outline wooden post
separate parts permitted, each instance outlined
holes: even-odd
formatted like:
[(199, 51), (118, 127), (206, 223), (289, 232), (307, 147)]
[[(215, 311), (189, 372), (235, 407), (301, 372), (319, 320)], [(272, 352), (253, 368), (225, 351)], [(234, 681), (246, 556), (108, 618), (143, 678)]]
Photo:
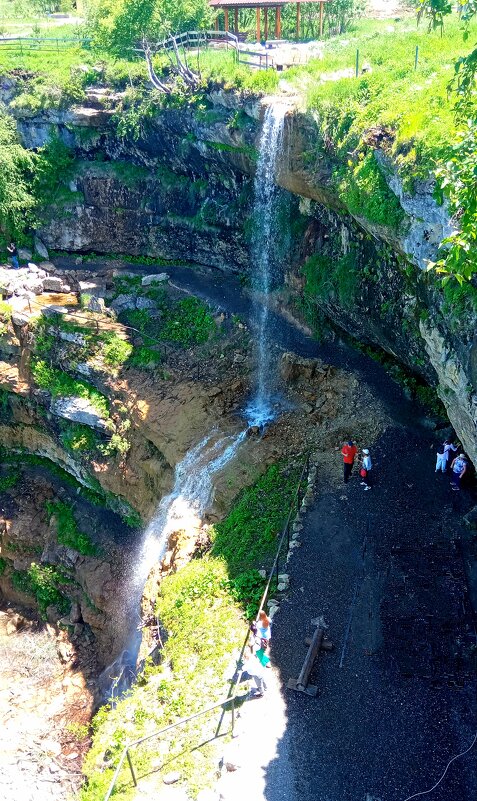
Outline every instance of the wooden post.
[(237, 36), (239, 32), (238, 15), (238, 9), (239, 8), (235, 7), (234, 12), (234, 31)]
[(300, 2), (297, 2), (296, 17), (296, 37), (297, 41), (300, 37), (301, 12), (301, 6)]
[(323, 34), (323, 11), (324, 3), (320, 1), (320, 6), (319, 27), (319, 35), (320, 39), (322, 38)]
[(260, 11), (261, 11), (260, 7), (256, 7), (256, 37), (258, 42), (260, 42), (261, 38), (261, 28)]
[(219, 22), (218, 15), (215, 19), (215, 30), (218, 31), (219, 29)]
[(266, 6), (264, 9), (264, 37), (266, 41), (268, 38), (268, 9)]
[(225, 31), (227, 32), (229, 29), (229, 13), (227, 7), (225, 10), (224, 8), (225, 24)]
[(281, 37), (281, 7), (277, 5), (276, 10), (275, 31), (275, 37), (278, 39), (282, 38)]

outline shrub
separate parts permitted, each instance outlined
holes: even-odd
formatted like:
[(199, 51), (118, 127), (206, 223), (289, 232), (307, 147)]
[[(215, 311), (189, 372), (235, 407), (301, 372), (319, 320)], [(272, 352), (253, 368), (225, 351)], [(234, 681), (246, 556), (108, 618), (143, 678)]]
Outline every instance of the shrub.
[(2, 557), (0, 557), (0, 577), (5, 572), (7, 565), (7, 560)]
[(16, 589), (34, 597), (37, 602), (39, 610), (42, 616), (46, 618), (46, 610), (48, 606), (54, 605), (60, 614), (67, 614), (70, 607), (70, 601), (63, 595), (59, 589), (61, 585), (68, 581), (64, 573), (56, 567), (49, 565), (39, 565), (33, 562), (27, 571), (21, 571), (15, 570), (12, 574), (12, 581), (13, 585)]
[(73, 452), (91, 452), (97, 449), (98, 444), (98, 440), (97, 436), (93, 430), (87, 426), (76, 423), (69, 424), (65, 422), (61, 424), (68, 427), (60, 434), (60, 439), (65, 448)]
[(200, 344), (207, 341), (215, 327), (214, 320), (205, 303), (196, 297), (188, 297), (174, 305), (168, 310), (164, 327), (161, 332), (162, 339), (179, 343), (185, 347), (195, 344)]
[(118, 367), (124, 363), (131, 355), (133, 348), (131, 344), (114, 333), (110, 333), (106, 335), (102, 335), (102, 340), (104, 344), (102, 348), (102, 352), (105, 363), (113, 367)]
[(152, 369), (162, 362), (162, 358), (161, 353), (157, 350), (145, 346), (141, 346), (133, 349), (133, 352), (128, 361), (128, 365), (140, 369)]
[(2, 492), (12, 488), (16, 486), (20, 479), (20, 476), (17, 472), (16, 474), (12, 474), (0, 477), (0, 492)]

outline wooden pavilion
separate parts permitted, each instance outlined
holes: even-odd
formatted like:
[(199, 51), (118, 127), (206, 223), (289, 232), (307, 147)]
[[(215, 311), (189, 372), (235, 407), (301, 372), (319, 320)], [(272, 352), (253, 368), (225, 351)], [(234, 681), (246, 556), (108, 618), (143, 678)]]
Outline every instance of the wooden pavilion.
[[(302, 2), (298, 0), (209, 0), (209, 5), (219, 12), (223, 11), (225, 29), (239, 35), (238, 15), (239, 9), (256, 9), (256, 37), (258, 42), (262, 40), (261, 13), (263, 9), (264, 21), (263, 31), (265, 40), (269, 39), (269, 26), (268, 13), (269, 9), (275, 10), (275, 26), (274, 35), (275, 39), (281, 39), (281, 9), (287, 5), (296, 4), (296, 38), (300, 39), (301, 9)], [(324, 4), (328, 0), (304, 0), (304, 2), (320, 3), (319, 19), (320, 39), (323, 33), (323, 11)], [(229, 14), (233, 12), (234, 17), (233, 25), (231, 28)], [(216, 29), (218, 29), (218, 15), (216, 21)]]

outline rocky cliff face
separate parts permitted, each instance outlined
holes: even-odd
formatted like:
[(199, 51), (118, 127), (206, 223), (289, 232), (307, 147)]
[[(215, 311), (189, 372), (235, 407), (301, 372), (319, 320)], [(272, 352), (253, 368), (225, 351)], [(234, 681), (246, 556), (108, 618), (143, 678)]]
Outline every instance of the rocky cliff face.
[[(347, 199), (337, 188), (337, 164), (332, 142), (322, 140), (319, 118), (291, 107), (285, 118), (284, 144), (277, 179), (287, 200), (280, 224), (289, 231), (290, 249), (285, 278), (285, 300), (312, 323), (317, 311), (363, 342), (383, 348), (434, 385), (447, 408), (449, 416), (471, 459), (477, 464), (474, 343), (472, 334), (474, 314), (472, 297), (459, 296), (457, 309), (451, 291), (444, 294), (424, 266), (436, 255), (438, 242), (453, 229), (446, 209), (434, 200), (432, 180), (415, 183), (413, 192), (406, 191), (382, 146), (382, 132), (370, 131), (370, 142), (386, 191), (378, 198)], [(253, 182), (263, 102), (237, 93), (213, 90), (201, 105), (162, 109), (145, 122), (141, 136), (136, 141), (118, 138), (108, 103), (93, 92), (87, 107), (27, 117), (17, 112), (19, 131), (27, 147), (41, 146), (53, 132), (74, 150), (76, 161), (58, 202), (50, 205), (40, 234), (49, 247), (79, 252), (118, 252), (194, 262), (241, 272), (251, 271), (250, 240), (253, 233)], [(373, 217), (368, 208), (370, 199), (390, 212)]]

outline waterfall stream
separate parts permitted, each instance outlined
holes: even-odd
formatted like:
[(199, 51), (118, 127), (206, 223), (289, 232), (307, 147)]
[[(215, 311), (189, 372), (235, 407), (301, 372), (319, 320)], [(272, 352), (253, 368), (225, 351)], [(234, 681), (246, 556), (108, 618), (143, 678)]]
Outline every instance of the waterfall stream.
[(247, 416), (251, 425), (264, 425), (275, 417), (272, 405), (275, 372), (272, 368), (271, 359), (269, 310), (267, 299), (273, 284), (274, 275), (278, 268), (280, 235), (276, 201), (278, 190), (275, 180), (279, 155), (282, 149), (284, 121), (288, 106), (278, 103), (267, 106), (265, 114), (259, 144), (259, 156), (254, 184), (254, 210), (253, 214), (254, 230), (252, 244), (253, 274), (253, 288), (259, 294), (255, 304), (255, 315), (257, 322), (257, 390), (247, 409)]
[[(134, 677), (141, 638), (138, 628), (141, 597), (150, 571), (164, 556), (170, 534), (175, 531), (199, 529), (205, 512), (213, 497), (213, 476), (233, 458), (246, 435), (246, 430), (231, 436), (220, 436), (214, 430), (188, 451), (182, 461), (176, 465), (174, 486), (171, 492), (161, 500), (155, 513), (145, 530), (139, 555), (127, 591), (123, 619), (131, 622), (131, 630), (125, 650), (103, 673), (103, 682), (116, 697), (129, 686)], [(255, 316), (257, 323), (257, 389), (244, 414), (250, 426), (262, 426), (274, 418), (275, 414), (272, 403), (276, 371), (272, 369), (271, 339), (267, 296), (270, 292), (279, 260), (279, 231), (276, 203), (278, 191), (275, 181), (279, 153), (282, 147), (284, 119), (288, 107), (283, 104), (272, 104), (266, 109), (259, 145), (259, 157), (254, 185), (254, 233), (252, 250), (254, 285), (257, 296), (255, 303)]]

